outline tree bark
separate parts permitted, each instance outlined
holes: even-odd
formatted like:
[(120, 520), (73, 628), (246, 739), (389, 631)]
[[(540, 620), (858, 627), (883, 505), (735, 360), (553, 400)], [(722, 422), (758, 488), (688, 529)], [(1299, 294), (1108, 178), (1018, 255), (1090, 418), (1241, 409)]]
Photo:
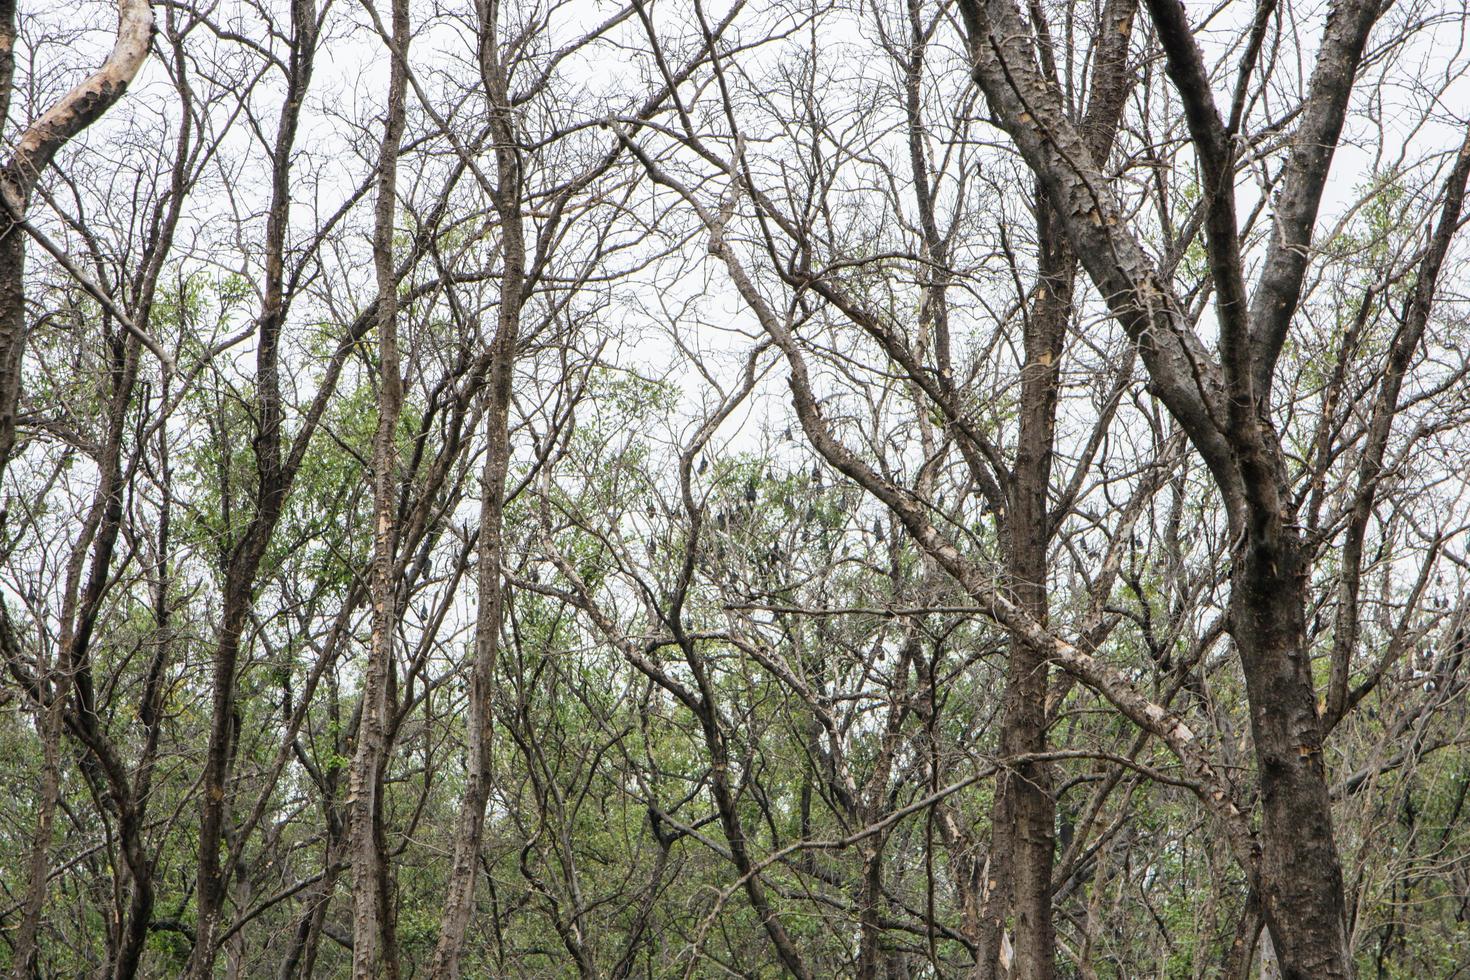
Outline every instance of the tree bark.
[[(0, 304), (0, 480), (14, 448), (23, 356), (28, 331), (24, 305), (24, 231), (18, 224), (24, 219), (35, 184), (62, 145), (98, 119), (121, 98), (146, 58), (153, 31), (153, 16), (148, 0), (118, 0), (118, 30), (112, 52), (99, 69), (55, 103), (21, 135), (9, 160), (0, 169), (0, 199), (9, 215), (0, 215)], [(9, 0), (0, 6), (0, 82), (6, 90), (5, 111), (13, 81), (15, 3)]]
[(1311, 229), (1357, 65), (1377, 5), (1353, 0), (1340, 4), (1330, 16), (1297, 147), (1289, 162), (1272, 243), (1300, 239), (1291, 249), (1301, 257), (1269, 267), (1248, 317), (1233, 206), (1233, 153), (1230, 131), (1214, 108), (1206, 73), (1182, 7), (1170, 0), (1151, 0), (1150, 7), (1205, 175), (1206, 243), (1218, 299), (1221, 362), (1217, 363), (1194, 335), (1177, 297), (1126, 230), (1097, 162), (1058, 111), (1059, 97), (1041, 75), (1025, 46), (1026, 29), (1012, 0), (964, 0), (962, 7), (977, 81), (996, 115), (1041, 183), (1072, 244), (1114, 313), (1140, 347), (1154, 390), (1182, 426), (1216, 478), (1235, 538), (1229, 618), (1246, 679), (1262, 798), (1261, 854), (1258, 866), (1262, 908), (1287, 978), (1352, 977), (1344, 904), (1304, 622), (1308, 575), (1285, 484), (1285, 458), (1268, 418), (1270, 369), (1299, 296)]
[(372, 609), (371, 639), (362, 681), (361, 714), (349, 779), (349, 860), (352, 870), (353, 976), (359, 980), (398, 976), (386, 848), (382, 792), (389, 751), (390, 698), (397, 627), (396, 551), (398, 539), (399, 461), (396, 441), (403, 399), (403, 384), (398, 341), (398, 284), (393, 262), (398, 159), (406, 118), (407, 64), (409, 29), (407, 0), (393, 0), (389, 49), (391, 63), (384, 132), (380, 146), (373, 245), (374, 269), (377, 283), (379, 376), (378, 413), (372, 460), (374, 483), (373, 556), (369, 593)]
[(1286, 533), (1275, 550), (1247, 540), (1238, 550), (1233, 563), (1230, 623), (1245, 675), (1262, 804), (1261, 841), (1262, 913), (1271, 932), (1286, 980), (1352, 977), (1352, 959), (1347, 936), (1342, 876), (1337, 856), (1304, 616), (1307, 581), (1299, 540)]
[[(316, 43), (316, 0), (292, 0), (293, 39), (285, 99), (273, 149), (272, 196), (265, 234), (265, 273), (261, 309), (257, 317), (256, 404), (258, 427), (254, 443), (257, 477), (254, 515), (226, 559), (219, 636), (213, 658), (211, 686), (211, 718), (202, 785), (195, 944), (189, 968), (192, 977), (210, 976), (215, 956), (214, 938), (226, 889), (226, 878), (219, 858), (227, 809), (226, 782), (233, 758), (235, 721), (235, 673), (259, 567), (284, 506), (293, 468), (281, 465), (281, 404), (277, 350), (288, 301), (284, 288), (285, 238), (290, 216), (291, 163), (302, 107), (311, 76)], [(299, 440), (309, 439), (308, 431), (297, 434)]]
[(505, 599), (502, 575), (504, 498), (509, 461), (509, 408), (522, 305), (526, 294), (526, 245), (521, 200), (522, 187), (520, 153), (504, 68), (500, 61), (497, 0), (481, 0), (476, 5), (480, 24), (479, 57), (481, 78), (490, 106), (490, 130), (495, 143), (496, 179), (493, 201), (500, 228), (502, 261), (496, 329), (491, 354), (485, 427), (487, 446), (481, 481), (477, 565), (478, 604), (468, 696), (467, 743), (468, 779), (454, 831), (454, 849), (441, 925), (430, 971), (430, 976), (457, 979), (473, 900), (485, 812), (492, 777), (493, 709), (496, 667)]
[[(1050, 508), (1050, 486), (1062, 356), (1073, 307), (1077, 260), (1039, 182), (1036, 188), (1037, 238), (1041, 250), (1030, 315), (1023, 319), (1021, 388), (1015, 461), (1008, 484), (1009, 509), (1004, 522), (1008, 586), (1018, 608), (1034, 622), (1045, 626), (1049, 616), (1048, 554), (1056, 522)], [(1035, 761), (1001, 769), (992, 816), (992, 879), (986, 882), (976, 976), (988, 980), (996, 975), (1006, 912), (1015, 923), (1013, 976), (1030, 980), (1050, 980), (1056, 972), (1056, 945), (1052, 914), (1052, 876), (1055, 854), (1055, 805), (1049, 764)], [(1104, 159), (1113, 143), (1128, 90), (1127, 57), (1137, 0), (1115, 0), (1104, 8), (1090, 87), (1092, 94), (1083, 127), (1089, 151)], [(1021, 632), (1011, 632), (1000, 746), (1002, 758), (1040, 755), (1047, 747), (1048, 651), (1035, 647)]]

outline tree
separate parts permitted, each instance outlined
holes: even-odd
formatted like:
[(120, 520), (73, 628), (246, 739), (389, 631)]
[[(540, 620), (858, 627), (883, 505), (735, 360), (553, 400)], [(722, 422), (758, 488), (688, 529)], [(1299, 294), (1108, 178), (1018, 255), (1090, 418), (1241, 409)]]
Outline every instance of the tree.
[[(1256, 59), (1273, 11), (1263, 6), (1253, 22), (1228, 122), (1215, 105), (1208, 69), (1182, 4), (1163, 1), (1148, 6), (1184, 114), (1201, 179), (1202, 221), (1219, 334), (1218, 353), (1212, 357), (1190, 328), (1177, 292), (1129, 234), (1089, 148), (1063, 116), (1056, 86), (1038, 73), (1020, 11), (1009, 2), (962, 5), (977, 81), (994, 113), (1046, 190), (1048, 200), (1111, 310), (1137, 342), (1152, 384), (1212, 473), (1229, 516), (1232, 538), (1230, 628), (1246, 678), (1263, 807), (1259, 864), (1253, 854), (1249, 871), (1259, 879), (1262, 909), (1286, 977), (1353, 976), (1341, 867), (1334, 841), (1320, 719), (1306, 638), (1308, 563), (1270, 394), (1276, 366), (1299, 306), (1317, 213), (1367, 41), (1380, 9), (1373, 3), (1341, 3), (1331, 10), (1275, 198), (1269, 248), (1253, 296), (1247, 289), (1236, 201), (1237, 143)], [(1443, 211), (1419, 268), (1415, 296), (1389, 364), (1390, 378), (1407, 364), (1428, 316), (1444, 255), (1458, 222), (1470, 152), (1469, 141), (1445, 183)], [(1381, 412), (1392, 416), (1397, 395), (1390, 381)]]
[(1455, 14), (1375, 5), (1096, 3), (616, 4), (603, 8), (472, 3), (186, 3), (5, 10), (8, 161), (105, 61), (96, 42), (156, 15), (142, 64), (33, 170), (8, 240), (23, 258), (0, 318), (18, 327), (3, 465), (0, 614), (0, 970), (19, 976), (932, 976), (1025, 977), (1454, 975), (1467, 935), (1466, 435), (1470, 435), (1463, 202), (1470, 148), (1455, 97), (1469, 69)]

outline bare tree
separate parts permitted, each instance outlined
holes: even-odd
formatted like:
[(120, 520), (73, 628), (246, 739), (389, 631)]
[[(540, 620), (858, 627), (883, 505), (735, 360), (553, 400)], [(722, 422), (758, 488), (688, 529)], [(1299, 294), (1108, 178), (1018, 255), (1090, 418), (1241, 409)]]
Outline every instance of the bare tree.
[[(1112, 311), (1137, 342), (1152, 384), (1214, 476), (1229, 516), (1232, 535), (1230, 629), (1247, 681), (1263, 808), (1260, 857), (1250, 856), (1250, 872), (1259, 876), (1263, 912), (1286, 977), (1349, 977), (1354, 974), (1323, 753), (1323, 733), (1305, 640), (1309, 558), (1288, 484), (1287, 459), (1271, 416), (1274, 371), (1299, 306), (1318, 210), (1367, 41), (1381, 8), (1372, 2), (1335, 4), (1327, 21), (1275, 198), (1268, 250), (1253, 295), (1247, 286), (1236, 200), (1239, 136), (1272, 6), (1262, 6), (1252, 24), (1228, 117), (1215, 106), (1209, 70), (1181, 3), (1150, 3), (1149, 10), (1188, 128), (1202, 182), (1203, 228), (1219, 335), (1217, 355), (1208, 352), (1191, 327), (1177, 290), (1129, 232), (1102, 170), (1079, 130), (1066, 120), (1057, 86), (1038, 67), (1030, 31), (1014, 3), (962, 3), (976, 80), (998, 120), (1044, 187), (1054, 213)], [(1419, 277), (1417, 306), (1427, 314), (1444, 250), (1458, 222), (1466, 171), (1457, 166), (1446, 182), (1444, 212)], [(1406, 360), (1417, 337), (1412, 327), (1399, 360)]]
[[(1470, 171), (1459, 12), (1429, 6), (1092, 2), (626, 3), (587, 13), (574, 4), (263, 1), (155, 5), (125, 92), (99, 77), (94, 41), (121, 36), (102, 0), (82, 14), (0, 5), (11, 167), (12, 331), (0, 544), (0, 796), (0, 970), (18, 976), (858, 976), (1441, 976), (1466, 944), (1470, 785), (1466, 778), (1470, 384), (1463, 194)], [(32, 138), (64, 103), (75, 126), (38, 165)], [(150, 12), (124, 3), (124, 29)]]

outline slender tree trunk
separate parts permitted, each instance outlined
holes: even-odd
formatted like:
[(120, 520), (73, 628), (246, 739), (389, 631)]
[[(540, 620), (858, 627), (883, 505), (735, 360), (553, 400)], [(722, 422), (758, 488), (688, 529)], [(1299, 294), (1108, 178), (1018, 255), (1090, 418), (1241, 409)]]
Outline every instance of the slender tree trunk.
[(229, 770), (237, 719), (234, 701), (234, 677), (250, 596), (241, 562), (232, 561), (226, 576), (219, 641), (214, 652), (211, 686), (211, 725), (205, 760), (199, 845), (200, 849), (197, 889), (196, 933), (190, 971), (193, 976), (204, 977), (211, 975), (214, 956), (213, 938), (223, 900), (224, 884), (220, 866), (220, 852), (226, 811), (226, 778)]
[(129, 805), (120, 822), (123, 826), (119, 834), (126, 850), (129, 885), (129, 905), (121, 932), (112, 975), (115, 980), (129, 980), (136, 975), (141, 962), (151, 920), (155, 897), (153, 877), (154, 862), (144, 851), (143, 830), (146, 796), (140, 795)]
[[(1041, 250), (1031, 315), (1023, 320), (1023, 362), (1016, 458), (1008, 490), (1010, 505), (1006, 521), (1008, 578), (1017, 606), (1036, 623), (1048, 622), (1048, 553), (1054, 528), (1049, 498), (1062, 355), (1073, 306), (1077, 258), (1047, 201), (1044, 186), (1036, 185), (1037, 237)], [(1055, 808), (1049, 766), (1036, 762), (1002, 770), (992, 814), (994, 883), (985, 893), (976, 976), (995, 977), (1005, 911), (1011, 911), (1015, 923), (1014, 976), (1048, 980), (1056, 974), (1056, 947), (1052, 913), (1052, 879), (1055, 851)], [(1104, 8), (1091, 79), (1091, 98), (1081, 127), (1090, 153), (1105, 160), (1114, 141), (1131, 80), (1127, 68), (1128, 47), (1138, 0), (1112, 0)], [(1048, 656), (1014, 632), (1010, 641), (1006, 697), (1001, 726), (1001, 752), (1004, 757), (1045, 752)]]
[(397, 333), (398, 305), (393, 256), (398, 156), (405, 124), (409, 32), (407, 0), (393, 0), (391, 36), (388, 40), (391, 64), (384, 131), (380, 148), (373, 250), (378, 302), (379, 379), (378, 414), (372, 461), (374, 480), (373, 557), (370, 587), (372, 626), (368, 660), (363, 674), (361, 718), (349, 778), (349, 860), (352, 868), (353, 976), (360, 979), (397, 976), (382, 797), (383, 781), (389, 753), (390, 696), (397, 625), (397, 592), (394, 572), (398, 535), (397, 516), (399, 489), (397, 435), (404, 393)]
[(497, 0), (481, 0), (475, 5), (479, 22), (479, 68), (490, 112), (490, 130), (495, 143), (496, 185), (492, 196), (501, 234), (501, 270), (497, 320), (488, 379), (489, 403), (485, 421), (486, 457), (481, 478), (481, 499), (477, 562), (478, 607), (468, 697), (467, 752), (468, 779), (455, 830), (453, 856), (439, 938), (430, 972), (434, 977), (457, 978), (473, 901), (485, 813), (492, 777), (495, 676), (505, 599), (501, 568), (503, 561), (503, 507), (509, 460), (509, 410), (522, 307), (526, 296), (527, 255), (522, 207), (522, 172), (516, 129), (498, 37), (499, 6)]
[[(48, 682), (49, 670), (42, 659), (37, 666), (38, 689), (43, 699), (37, 713), (37, 732), (42, 741), (43, 761), (41, 794), (37, 806), (35, 828), (31, 839), (26, 890), (23, 898), (21, 922), (12, 947), (13, 975), (16, 980), (27, 980), (36, 974), (36, 941), (48, 891), (49, 855), (54, 817), (60, 796), (60, 769), (59, 748), (62, 735), (62, 710), (66, 698), (63, 678)], [(49, 702), (44, 700), (49, 687), (51, 691)]]
[(16, 442), (16, 415), (19, 404), (23, 353), (28, 332), (25, 311), (24, 281), (25, 265), (24, 230), (0, 215), (0, 227), (8, 227), (0, 236), (0, 478), (3, 478)]
[(188, 969), (193, 977), (210, 976), (215, 956), (214, 937), (227, 889), (220, 853), (227, 811), (226, 784), (233, 757), (236, 722), (235, 673), (259, 567), (282, 510), (291, 477), (281, 466), (281, 407), (277, 345), (285, 317), (284, 268), (285, 235), (290, 216), (291, 165), (301, 109), (310, 80), (316, 43), (316, 0), (292, 0), (293, 33), (287, 91), (273, 149), (272, 197), (265, 238), (265, 288), (257, 323), (256, 394), (259, 429), (254, 440), (258, 484), (253, 518), (227, 558), (222, 600), (221, 623), (212, 665), (211, 717), (202, 788), (195, 944)]
[[(471, 914), (486, 808), (492, 777), (495, 674), (504, 600), (501, 572), (503, 548), (503, 503), (508, 462), (508, 411), (516, 321), (507, 312), (507, 289), (502, 285), (500, 329), (490, 375), (490, 407), (486, 420), (488, 447), (482, 476), (478, 555), (478, 606), (468, 694), (467, 747), (468, 778), (454, 833), (454, 849), (440, 931), (429, 975), (436, 977), (458, 978), (464, 940)], [(514, 249), (503, 235), (504, 283), (515, 281), (514, 292), (518, 294), (520, 276), (511, 274), (512, 265), (523, 267), (523, 247), (517, 261), (511, 258)], [(508, 345), (499, 343), (500, 335), (512, 338)]]
[(509, 409), (521, 309), (525, 292), (526, 250), (520, 200), (520, 168), (512, 118), (493, 45), (497, 44), (491, 7), (481, 5), (482, 72), (491, 102), (492, 130), (496, 143), (497, 181), (495, 204), (500, 226), (502, 263), (496, 330), (489, 373), (488, 406), (485, 423), (487, 445), (482, 477), (477, 563), (478, 607), (468, 697), (467, 742), (468, 780), (455, 827), (454, 850), (440, 932), (430, 973), (434, 977), (458, 978), (464, 941), (471, 913), (485, 813), (492, 777), (495, 676), (505, 598), (501, 570), (503, 559), (503, 507), (509, 460)]
[(323, 797), (323, 821), (326, 826), (326, 843), (324, 848), (322, 877), (303, 900), (304, 910), (298, 921), (286, 953), (281, 959), (277, 973), (277, 980), (291, 980), (295, 977), (310, 978), (313, 974), (315, 958), (326, 917), (340, 872), (342, 848), (345, 840), (345, 827), (337, 815), (339, 804), (340, 769), (333, 769), (325, 773), (321, 785)]
[(884, 898), (882, 886), (883, 871), (884, 835), (878, 834), (863, 850), (860, 920), (860, 947), (858, 965), (859, 980), (880, 980), (888, 973), (883, 968), (888, 961), (881, 946), (883, 932), (880, 910)]
[[(144, 745), (137, 765), (131, 805), (120, 822), (119, 837), (129, 855), (128, 868), (137, 870), (130, 875), (130, 896), (127, 920), (113, 973), (114, 980), (127, 980), (137, 974), (151, 923), (156, 895), (153, 877), (157, 861), (144, 850), (144, 825), (151, 796), (154, 767), (157, 757), (165, 687), (164, 672), (171, 656), (172, 632), (171, 577), (168, 562), (173, 503), (172, 477), (167, 427), (159, 427), (158, 444), (161, 492), (157, 549), (158, 561), (154, 573), (154, 650), (145, 679), (139, 714), (144, 730)], [(166, 403), (170, 386), (165, 379), (161, 397)]]
[[(66, 568), (55, 692), (65, 722), (81, 742), (84, 762), (99, 778), (102, 802), (116, 817), (117, 843), (122, 859), (114, 905), (109, 916), (108, 955), (114, 975), (127, 964), (134, 919), (123, 906), (123, 895), (130, 890), (151, 904), (151, 864), (144, 849), (139, 801), (119, 752), (108, 736), (99, 711), (91, 658), (91, 642), (108, 588), (112, 560), (123, 517), (125, 479), (122, 452), (127, 429), (128, 409), (137, 380), (141, 347), (136, 337), (123, 335), (121, 324), (107, 340), (111, 386), (106, 406), (107, 434), (97, 458), (101, 467), (92, 505)], [(82, 586), (84, 565), (90, 569)], [(140, 772), (140, 787), (147, 785)], [(145, 766), (150, 755), (144, 750)], [(133, 886), (142, 881), (141, 891)], [(60, 739), (60, 725), (54, 737)]]

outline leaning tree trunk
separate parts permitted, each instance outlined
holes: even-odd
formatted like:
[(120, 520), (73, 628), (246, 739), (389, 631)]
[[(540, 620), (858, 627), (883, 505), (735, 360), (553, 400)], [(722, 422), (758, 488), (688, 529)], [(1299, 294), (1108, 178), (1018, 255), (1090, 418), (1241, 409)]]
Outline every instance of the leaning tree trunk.
[[(153, 15), (147, 0), (118, 0), (118, 31), (113, 49), (102, 66), (53, 105), (21, 134), (11, 157), (0, 170), (0, 200), (6, 213), (0, 215), (0, 480), (14, 448), (22, 362), (27, 333), (24, 306), (24, 221), (32, 190), (61, 146), (98, 119), (120, 99), (146, 59), (153, 30)], [(13, 81), (15, 26), (15, 2), (8, 0), (0, 4), (0, 84), (5, 90), (3, 106), (8, 111)]]
[[(9, 160), (0, 169), (0, 354), (0, 487), (14, 449), (28, 327), (25, 308), (25, 220), (32, 190), (62, 145), (95, 121), (119, 101), (146, 58), (153, 30), (153, 15), (147, 0), (119, 0), (117, 33), (113, 49), (100, 68), (67, 93), (22, 133)], [(47, 853), (58, 796), (60, 719), (66, 678), (58, 677), (52, 705), (43, 705), (38, 717), (46, 720), (40, 727), (46, 762), (26, 892), (22, 900), (22, 922), (11, 954), (17, 977), (33, 971), (36, 945), (49, 878)], [(14, 83), (15, 1), (0, 0), (0, 126), (8, 117)], [(41, 677), (40, 693), (44, 701), (46, 678)], [(0, 511), (0, 530), (6, 517)]]

